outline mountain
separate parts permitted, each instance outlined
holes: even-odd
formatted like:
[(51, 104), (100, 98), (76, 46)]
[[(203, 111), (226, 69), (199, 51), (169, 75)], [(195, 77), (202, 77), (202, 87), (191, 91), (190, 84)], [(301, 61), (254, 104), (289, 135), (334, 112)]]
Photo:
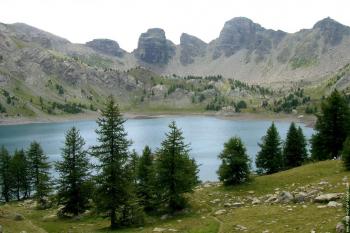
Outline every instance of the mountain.
[[(247, 18), (237, 17), (226, 22), (217, 38), (208, 43), (192, 35), (185, 33), (181, 35), (180, 44), (176, 45), (167, 38), (164, 29), (152, 28), (141, 34), (139, 38), (138, 47), (130, 53), (120, 48), (118, 42), (108, 39), (95, 39), (85, 44), (75, 44), (63, 38), (22, 23), (8, 24), (0, 24), (0, 115), (3, 108), (7, 109), (6, 113), (12, 116), (16, 114), (28, 116), (36, 116), (42, 114), (60, 114), (64, 112), (94, 111), (101, 105), (105, 96), (112, 94), (118, 97), (123, 108), (130, 109), (166, 110), (181, 109), (196, 109), (201, 111), (206, 108), (218, 110), (228, 107), (232, 108), (233, 104), (243, 98), (249, 98), (252, 103), (251, 109), (255, 111), (263, 99), (272, 98), (272, 90), (265, 90), (258, 86), (251, 87), (247, 83), (286, 90), (291, 87), (315, 83), (337, 76), (337, 85), (346, 91), (349, 86), (350, 40), (350, 28), (329, 18), (324, 19), (316, 23), (313, 28), (301, 30), (295, 33), (288, 33), (278, 30), (267, 29)], [(233, 82), (232, 79), (242, 81), (241, 83)], [(283, 94), (273, 98), (283, 98)]]
[(316, 23), (313, 28), (301, 30), (295, 33), (288, 33), (278, 30), (267, 29), (247, 18), (237, 17), (226, 22), (218, 37), (207, 44), (203, 41), (196, 37), (185, 33), (181, 35), (180, 44), (176, 45), (166, 38), (165, 30), (158, 28), (151, 28), (140, 35), (137, 48), (130, 54), (121, 48), (117, 42), (109, 39), (96, 39), (85, 44), (73, 44), (67, 40), (27, 25), (23, 24), (2, 25), (1, 32), (29, 44), (34, 44), (41, 48), (56, 51), (70, 57), (77, 58), (91, 65), (97, 65), (122, 71), (138, 66), (147, 68), (159, 74), (168, 75), (174, 74), (183, 75), (214, 75), (219, 74), (225, 77), (257, 83), (284, 82), (307, 79), (317, 79), (346, 65), (350, 60), (350, 28), (337, 22), (331, 18), (326, 18)]

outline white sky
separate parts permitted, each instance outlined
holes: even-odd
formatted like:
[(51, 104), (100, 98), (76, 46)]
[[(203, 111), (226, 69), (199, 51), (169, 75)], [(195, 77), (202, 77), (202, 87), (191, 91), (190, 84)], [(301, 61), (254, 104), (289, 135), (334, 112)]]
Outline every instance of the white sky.
[(346, 25), (350, 25), (350, 0), (270, 0), (0, 0), (0, 22), (7, 23), (22, 22), (53, 33), (76, 43), (84, 43), (95, 38), (109, 38), (117, 41), (124, 50), (131, 51), (136, 48), (139, 35), (150, 27), (159, 27), (165, 30), (167, 38), (178, 44), (181, 33), (184, 32), (194, 35), (207, 42), (218, 37), (220, 31), (226, 21), (234, 17), (243, 16), (247, 17), (267, 28), (278, 29), (288, 32), (294, 32), (304, 28), (311, 28), (315, 22), (328, 16)]

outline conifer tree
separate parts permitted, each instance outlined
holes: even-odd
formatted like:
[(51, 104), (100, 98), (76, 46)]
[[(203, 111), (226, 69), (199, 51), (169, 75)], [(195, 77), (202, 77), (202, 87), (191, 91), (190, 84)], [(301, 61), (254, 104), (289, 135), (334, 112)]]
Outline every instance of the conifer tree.
[(220, 181), (222, 181), (226, 185), (233, 185), (243, 183), (248, 180), (250, 171), (250, 161), (246, 153), (246, 149), (243, 143), (239, 137), (233, 137), (228, 140), (224, 145), (224, 150), (220, 153), (219, 157), (222, 162), (217, 173), (218, 173)]
[(12, 188), (13, 180), (11, 170), (11, 157), (8, 152), (4, 146), (2, 146), (0, 150), (0, 185), (1, 197), (5, 200), (3, 201), (8, 202), (11, 200), (12, 196)]
[(262, 143), (258, 144), (261, 148), (257, 155), (256, 160), (256, 166), (259, 170), (268, 174), (271, 174), (279, 171), (283, 169), (283, 161), (281, 147), (281, 140), (278, 132), (276, 128), (274, 123), (272, 123), (266, 134), (262, 139)]
[(144, 207), (145, 211), (151, 211), (155, 209), (156, 205), (156, 187), (154, 161), (154, 157), (151, 150), (148, 146), (146, 146), (143, 151), (142, 155), (139, 160), (137, 176), (138, 184), (138, 194), (141, 200), (141, 202)]
[(336, 90), (331, 93), (331, 94), (326, 100), (322, 102), (321, 109), (321, 114), (317, 116), (317, 121), (315, 127), (316, 132), (312, 137), (312, 158), (315, 160), (323, 160), (332, 159), (339, 156), (343, 146), (344, 141), (349, 134), (350, 126), (350, 112), (348, 104), (344, 96)]
[(51, 185), (51, 179), (49, 175), (49, 171), (51, 167), (48, 161), (48, 157), (44, 153), (39, 143), (34, 140), (30, 145), (29, 149), (27, 153), (30, 171), (31, 171), (31, 180), (33, 188), (35, 192), (35, 198), (38, 199), (39, 203), (42, 207), (46, 205), (46, 200), (45, 200), (50, 193), (52, 189)]
[(85, 141), (80, 135), (79, 130), (75, 127), (73, 127), (67, 131), (65, 138), (65, 143), (62, 149), (62, 161), (56, 163), (56, 169), (59, 173), (58, 184), (58, 203), (63, 205), (62, 214), (72, 214), (76, 216), (84, 212), (87, 208), (90, 195), (88, 187), (89, 187), (90, 165), (86, 150), (84, 150)]
[(97, 120), (98, 128), (96, 131), (98, 138), (99, 145), (93, 147), (92, 154), (99, 160), (97, 180), (97, 189), (95, 197), (98, 209), (103, 212), (107, 212), (110, 218), (111, 224), (111, 228), (116, 228), (125, 225), (130, 225), (137, 222), (136, 215), (129, 216), (138, 207), (134, 197), (133, 178), (128, 169), (128, 164), (130, 160), (130, 155), (128, 149), (131, 143), (126, 138), (127, 134), (124, 129), (124, 123), (125, 121), (120, 113), (119, 109), (112, 96), (110, 96), (107, 101), (105, 108), (102, 111), (102, 116)]
[(25, 197), (30, 193), (30, 177), (28, 163), (25, 153), (23, 150), (16, 150), (13, 157), (11, 161), (11, 173), (13, 177), (13, 191), (18, 201), (19, 200), (20, 200), (22, 196)]
[(343, 148), (341, 155), (342, 155), (342, 159), (344, 164), (344, 166), (346, 170), (350, 170), (350, 137), (349, 137), (345, 140)]
[(306, 141), (301, 128), (297, 128), (294, 122), (292, 122), (288, 131), (283, 151), (284, 165), (287, 169), (299, 166), (307, 159)]
[(161, 199), (170, 213), (183, 209), (187, 204), (183, 194), (193, 191), (194, 186), (198, 183), (198, 168), (194, 159), (190, 158), (189, 153), (189, 146), (184, 141), (181, 130), (177, 128), (176, 123), (173, 121), (169, 126), (170, 132), (166, 134), (165, 140), (161, 143), (161, 147), (157, 152), (157, 183), (162, 194)]

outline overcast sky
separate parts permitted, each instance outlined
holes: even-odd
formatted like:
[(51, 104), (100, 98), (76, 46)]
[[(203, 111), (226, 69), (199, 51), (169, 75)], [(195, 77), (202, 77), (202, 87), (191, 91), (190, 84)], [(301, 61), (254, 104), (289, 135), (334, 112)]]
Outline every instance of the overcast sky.
[(290, 0), (286, 1), (280, 0), (0, 0), (0, 22), (6, 23), (23, 22), (55, 34), (77, 43), (84, 43), (95, 38), (108, 38), (118, 41), (121, 47), (129, 51), (136, 49), (139, 34), (152, 27), (159, 27), (165, 30), (167, 38), (178, 44), (181, 33), (185, 32), (198, 37), (207, 42), (217, 37), (225, 22), (233, 17), (244, 16), (249, 18), (266, 28), (279, 29), (289, 32), (294, 32), (304, 28), (311, 28), (315, 22), (328, 16), (346, 25), (350, 25), (350, 0), (334, 0), (330, 1), (320, 0)]

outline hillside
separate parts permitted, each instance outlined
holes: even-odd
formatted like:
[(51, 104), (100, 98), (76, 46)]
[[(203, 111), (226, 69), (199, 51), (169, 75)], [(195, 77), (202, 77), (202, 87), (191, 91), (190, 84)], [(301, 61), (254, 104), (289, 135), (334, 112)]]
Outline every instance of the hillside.
[[(197, 187), (194, 193), (189, 195), (190, 202), (193, 208), (191, 212), (185, 211), (174, 216), (152, 216), (147, 218), (147, 224), (141, 228), (119, 230), (116, 232), (178, 232), (205, 233), (228, 232), (308, 232), (335, 232), (335, 225), (343, 218), (345, 211), (340, 205), (341, 201), (340, 196), (344, 196), (346, 182), (350, 173), (344, 170), (340, 161), (325, 161), (307, 165), (271, 175), (256, 177), (250, 183), (226, 189), (217, 183), (206, 183)], [(78, 233), (108, 232), (108, 220), (95, 216), (93, 212), (88, 212), (79, 219), (58, 219), (56, 215), (57, 207), (46, 210), (36, 210), (32, 201), (16, 202), (0, 206), (0, 223), (6, 233), (16, 233), (24, 230), (28, 233), (47, 232), (53, 233), (65, 232)], [(323, 204), (318, 197), (327, 193), (335, 193), (333, 198), (336, 202), (327, 205), (327, 200)]]
[[(122, 49), (117, 42), (106, 39), (96, 39), (84, 44), (74, 44), (65, 39), (22, 23), (0, 25), (0, 118), (25, 118), (47, 119), (81, 113), (95, 115), (106, 96), (112, 94), (116, 96), (124, 111), (133, 112), (189, 112), (218, 111), (223, 114), (239, 112), (259, 113), (268, 111), (275, 112), (283, 112), (314, 113), (322, 97), (335, 87), (344, 90), (350, 86), (348, 68), (349, 60), (350, 28), (328, 18), (317, 22), (312, 29), (305, 29), (293, 34), (266, 29), (246, 18), (239, 17), (226, 22), (218, 38), (208, 44), (195, 37), (185, 33), (181, 37), (180, 44), (176, 45), (167, 39), (163, 29), (153, 28), (141, 34), (138, 47), (131, 54)], [(336, 83), (331, 80), (338, 76)]]

